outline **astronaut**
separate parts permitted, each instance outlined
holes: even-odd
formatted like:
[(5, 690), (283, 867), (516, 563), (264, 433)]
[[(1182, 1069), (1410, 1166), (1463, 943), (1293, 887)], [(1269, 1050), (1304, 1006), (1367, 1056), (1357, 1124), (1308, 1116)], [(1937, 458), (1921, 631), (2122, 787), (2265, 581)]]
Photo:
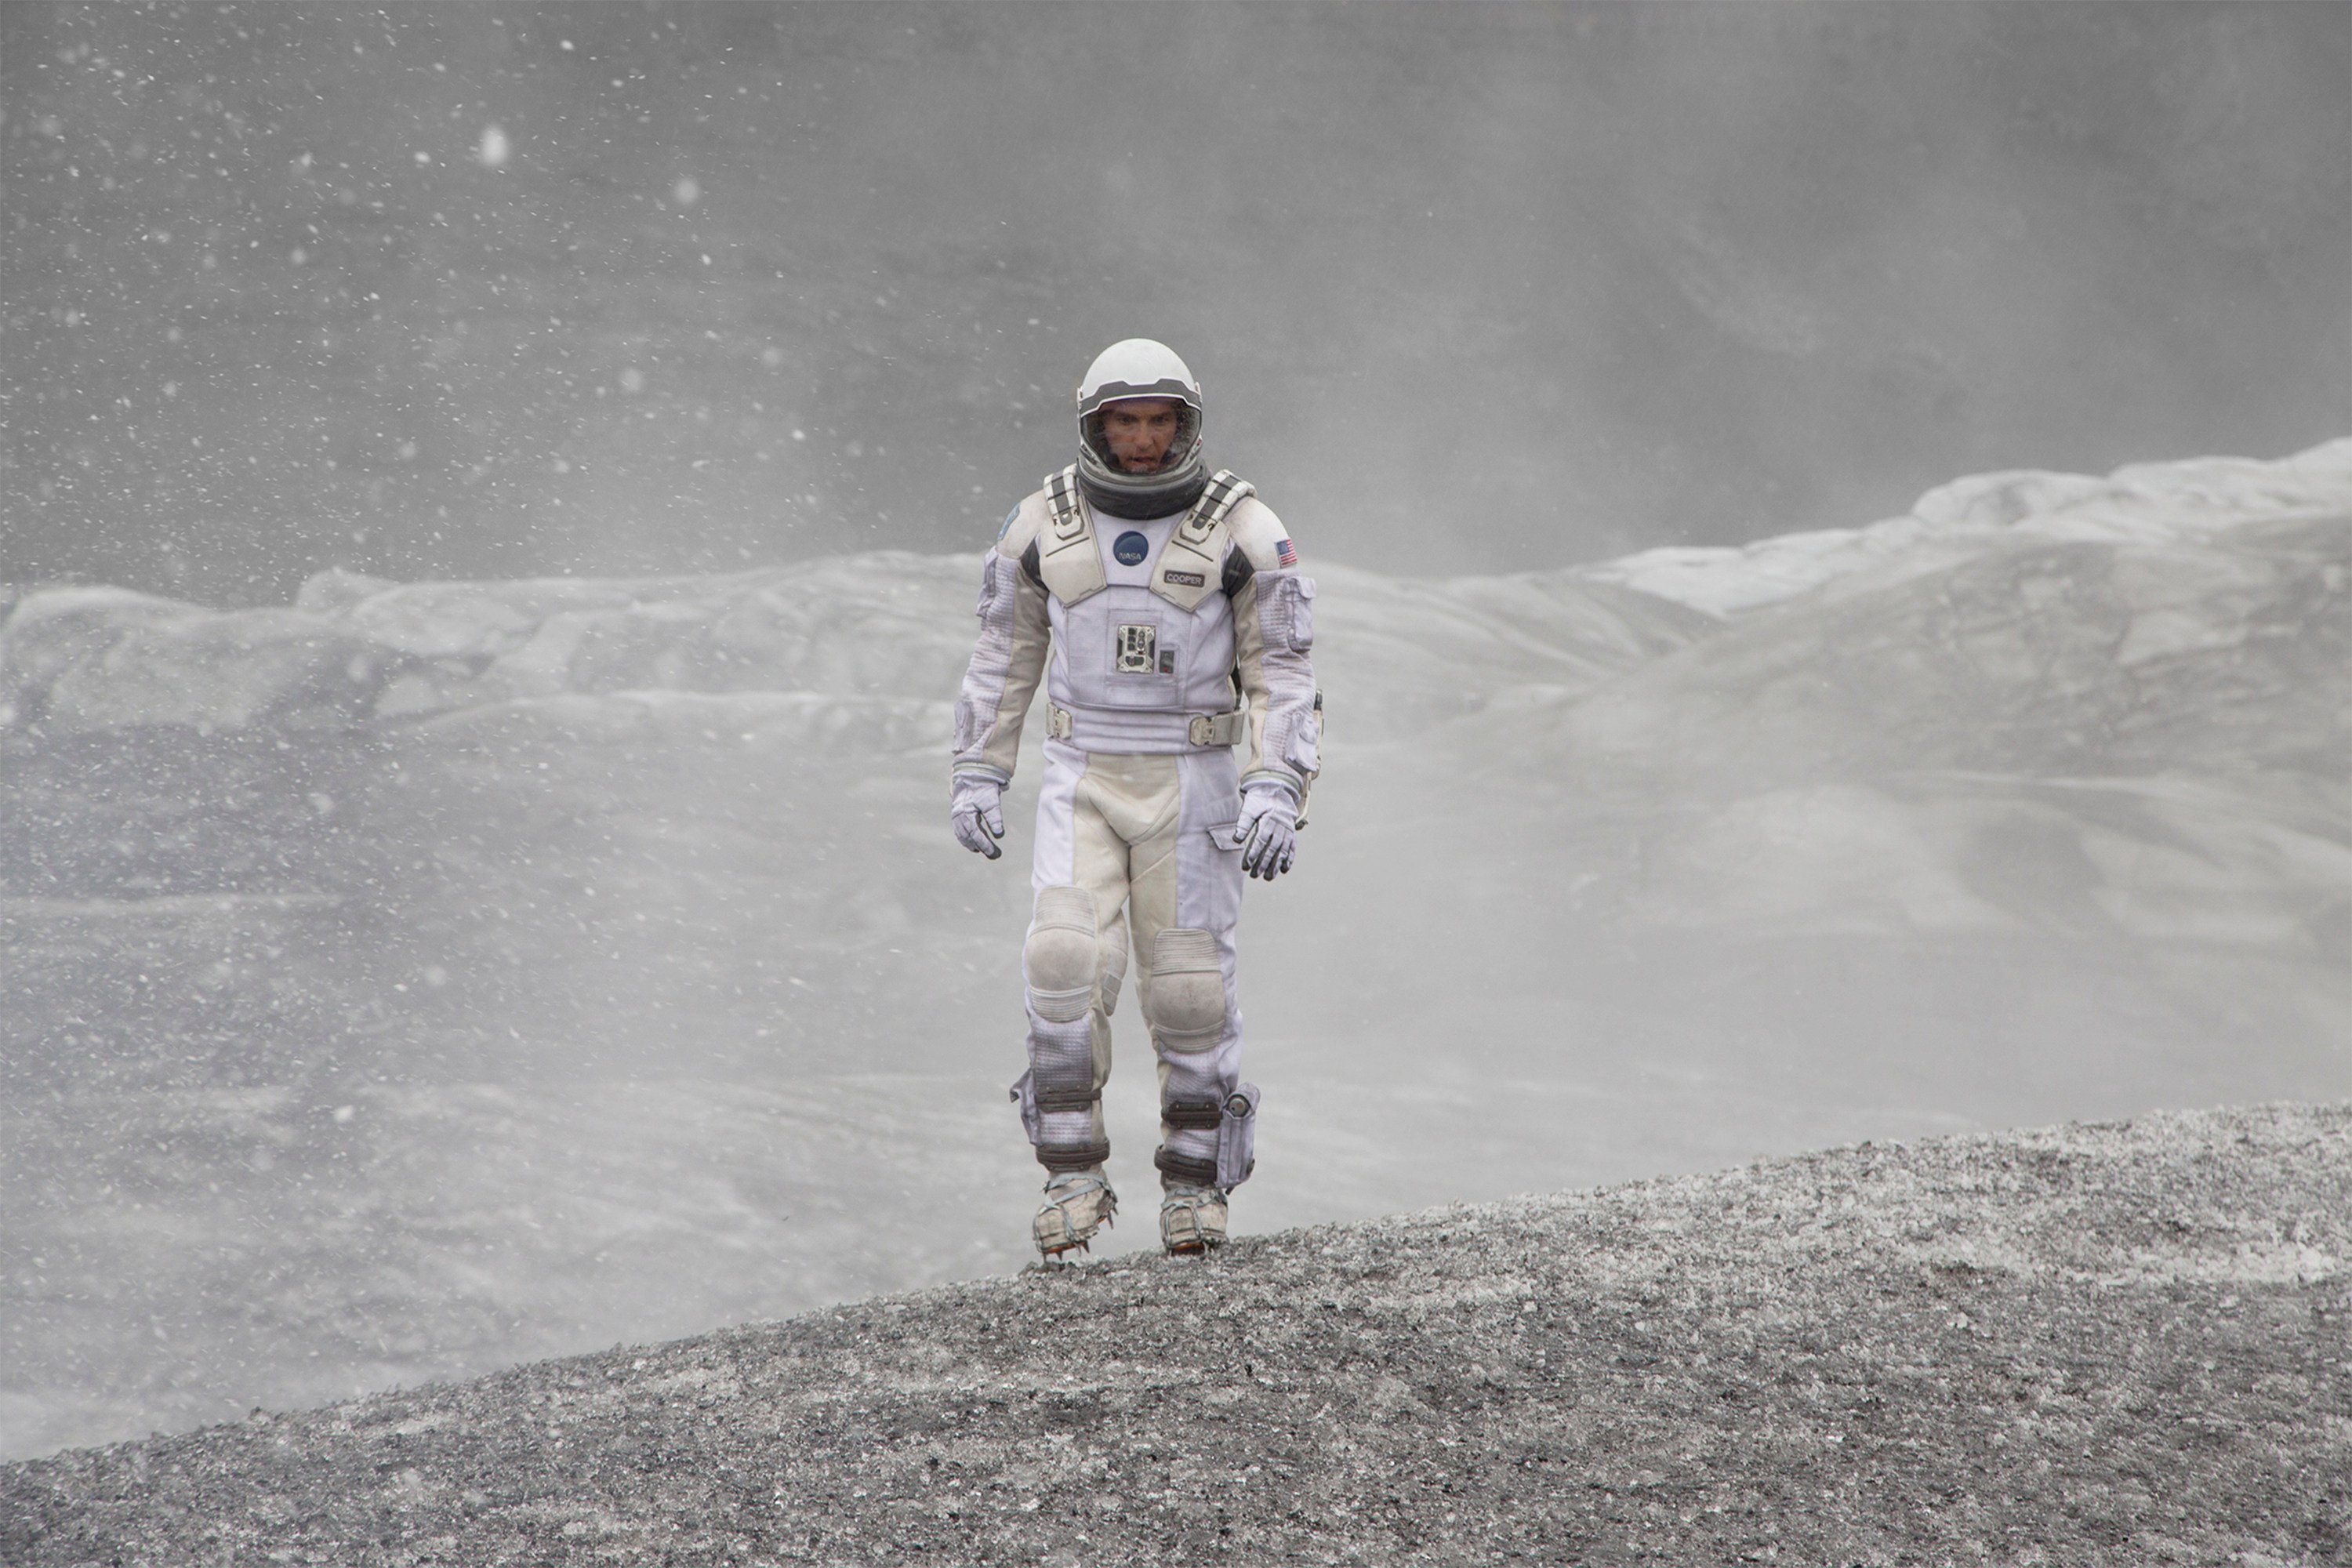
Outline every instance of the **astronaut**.
[(1032, 1234), (1047, 1259), (1084, 1246), (1116, 1214), (1100, 1097), (1111, 1064), (1109, 1026), (1133, 952), (1136, 989), (1157, 1058), (1160, 1099), (1161, 1240), (1171, 1254), (1202, 1254), (1225, 1242), (1229, 1193), (1251, 1173), (1258, 1089), (1239, 1078), (1243, 1029), (1235, 986), (1235, 931), (1245, 877), (1272, 880), (1290, 868), (1306, 800), (1318, 771), (1321, 702), (1309, 661), (1315, 591), (1281, 522), (1237, 475), (1203, 465), (1202, 390), (1183, 362), (1161, 342), (1129, 338), (1102, 352), (1077, 389), (1078, 458), (1012, 510), (983, 563), (979, 636), (956, 706), (951, 773), (953, 832), (965, 847), (994, 860), (1005, 830), (1000, 797), (1013, 773), (1024, 717), (1042, 678), (1049, 703), (1034, 858), (1034, 912), (1024, 949), (1028, 1068), (1011, 1091), (1048, 1180)]

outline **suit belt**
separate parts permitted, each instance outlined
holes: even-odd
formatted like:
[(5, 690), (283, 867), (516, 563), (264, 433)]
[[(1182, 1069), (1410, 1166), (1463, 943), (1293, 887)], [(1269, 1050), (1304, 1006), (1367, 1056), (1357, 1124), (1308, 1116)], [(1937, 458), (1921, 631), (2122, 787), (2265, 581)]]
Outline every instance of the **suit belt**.
[(1078, 732), (1082, 730), (1093, 731), (1107, 744), (1092, 749), (1108, 749), (1111, 745), (1153, 742), (1174, 751), (1179, 745), (1195, 747), (1230, 747), (1241, 742), (1247, 735), (1247, 715), (1244, 710), (1197, 715), (1112, 710), (1100, 710), (1076, 714), (1055, 704), (1049, 704), (1048, 733), (1051, 738), (1087, 748), (1087, 738)]

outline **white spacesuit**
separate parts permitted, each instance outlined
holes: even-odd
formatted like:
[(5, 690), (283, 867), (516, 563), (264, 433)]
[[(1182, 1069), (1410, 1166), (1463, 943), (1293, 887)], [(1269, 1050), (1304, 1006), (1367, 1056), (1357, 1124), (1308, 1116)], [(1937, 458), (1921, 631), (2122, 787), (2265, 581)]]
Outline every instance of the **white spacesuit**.
[(1030, 1066), (1013, 1093), (1049, 1181), (1034, 1238), (1048, 1258), (1085, 1243), (1115, 1211), (1099, 1094), (1110, 1067), (1110, 1025), (1133, 946), (1140, 1005), (1158, 1056), (1161, 1109), (1162, 1241), (1171, 1252), (1198, 1253), (1224, 1241), (1227, 1194), (1251, 1173), (1257, 1089), (1239, 1078), (1243, 1019), (1236, 1003), (1234, 933), (1245, 875), (1274, 879), (1290, 867), (1299, 816), (1317, 771), (1320, 703), (1310, 665), (1314, 589), (1282, 524), (1237, 476), (1202, 464), (1202, 394), (1184, 363), (1161, 343), (1134, 338), (1103, 352), (1077, 391), (1081, 458), (1014, 509), (984, 562), (978, 613), (982, 626), (955, 710), (952, 820), (960, 841), (993, 859), (1004, 829), (998, 796), (1012, 778), (1025, 714), (1041, 678), (1050, 703), (1034, 866), (1034, 911), (1024, 952)]

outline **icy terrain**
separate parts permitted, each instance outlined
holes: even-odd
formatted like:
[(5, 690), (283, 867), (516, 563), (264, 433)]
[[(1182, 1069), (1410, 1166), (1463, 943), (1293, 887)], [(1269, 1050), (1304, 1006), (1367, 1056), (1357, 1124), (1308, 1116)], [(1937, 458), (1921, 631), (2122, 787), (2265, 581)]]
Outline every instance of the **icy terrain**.
[(25, 1568), (240, 1563), (453, 1564), (940, 1563), (1109, 1568), (1201, 1561), (1336, 1564), (1733, 1564), (2337, 1565), (2352, 1545), (2352, 1381), (2343, 1376), (2346, 1257), (2352, 1252), (2352, 1105), (2276, 1105), (1822, 1151), (1720, 1173), (1250, 1237), (1212, 1261), (1133, 1257), (931, 1289), (296, 1414), (262, 1412), (200, 1432), (0, 1467), (0, 1558)]
[[(942, 825), (948, 702), (969, 644), (976, 559), (882, 552), (718, 577), (399, 584), (324, 574), (291, 607), (221, 612), (98, 586), (23, 589), (0, 601), (0, 979), (10, 999), (0, 1112), (0, 1455), (23, 1456), (1019, 1266), (1034, 1173), (1003, 1092), (1020, 1067), (1017, 947), (1027, 908), (1025, 795), (1005, 864), (962, 855)], [(1242, 984), (1266, 1109), (1259, 1174), (1235, 1205), (1243, 1231), (1694, 1169), (1853, 1139), (2352, 1091), (2352, 439), (2273, 464), (2220, 459), (1962, 480), (1876, 526), (1510, 577), (1403, 580), (1321, 563), (1318, 659), (1332, 712), (1328, 773), (1295, 876), (1250, 895)], [(1150, 1079), (1129, 1004), (1110, 1095), (1115, 1181), (1135, 1199), (1150, 1193)]]

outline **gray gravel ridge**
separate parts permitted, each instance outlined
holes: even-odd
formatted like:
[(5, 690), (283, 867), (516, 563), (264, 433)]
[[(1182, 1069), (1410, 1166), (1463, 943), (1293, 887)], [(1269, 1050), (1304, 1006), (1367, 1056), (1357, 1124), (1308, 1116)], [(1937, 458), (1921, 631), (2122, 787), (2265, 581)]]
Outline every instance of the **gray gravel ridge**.
[(1209, 1261), (1134, 1257), (929, 1289), (668, 1343), (546, 1362), (470, 1381), (0, 1468), (0, 1560), (13, 1565), (107, 1563), (2352, 1563), (2352, 1103), (2156, 1114), (2134, 1121), (1839, 1149), (1715, 1173), (1244, 1238)]

